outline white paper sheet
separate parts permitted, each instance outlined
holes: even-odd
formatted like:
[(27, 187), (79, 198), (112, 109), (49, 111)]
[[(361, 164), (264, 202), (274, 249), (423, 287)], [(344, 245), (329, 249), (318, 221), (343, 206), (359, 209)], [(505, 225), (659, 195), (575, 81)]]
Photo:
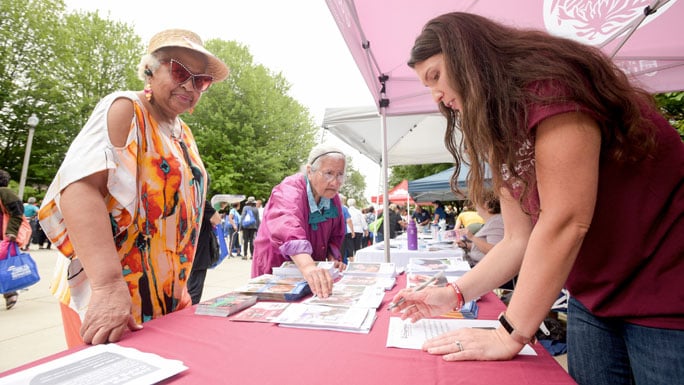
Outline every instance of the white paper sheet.
[(84, 385), (89, 384), (112, 385), (147, 385), (156, 383), (188, 369), (181, 361), (166, 359), (155, 354), (142, 352), (136, 349), (124, 347), (114, 344), (93, 346), (43, 364), (21, 371), (0, 379), (0, 385)]
[[(449, 331), (464, 328), (495, 328), (499, 326), (499, 322), (495, 320), (450, 319), (422, 319), (412, 324), (410, 320), (403, 321), (398, 317), (390, 317), (389, 324), (387, 341), (386, 346), (391, 347), (407, 349), (416, 349), (420, 350), (425, 341)], [(536, 355), (536, 351), (526, 344), (519, 354), (524, 355)]]

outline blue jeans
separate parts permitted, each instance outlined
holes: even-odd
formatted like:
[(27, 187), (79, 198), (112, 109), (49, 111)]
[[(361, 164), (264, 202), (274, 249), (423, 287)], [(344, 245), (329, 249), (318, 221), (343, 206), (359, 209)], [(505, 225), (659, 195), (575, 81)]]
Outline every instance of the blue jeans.
[(684, 380), (684, 330), (675, 330), (646, 327), (625, 322), (618, 318), (603, 318), (595, 316), (577, 300), (571, 297), (568, 304), (568, 325), (567, 332), (568, 354), (568, 367), (570, 375), (581, 385), (586, 384), (612, 385), (627, 384), (647, 385), (658, 384), (672, 384)]

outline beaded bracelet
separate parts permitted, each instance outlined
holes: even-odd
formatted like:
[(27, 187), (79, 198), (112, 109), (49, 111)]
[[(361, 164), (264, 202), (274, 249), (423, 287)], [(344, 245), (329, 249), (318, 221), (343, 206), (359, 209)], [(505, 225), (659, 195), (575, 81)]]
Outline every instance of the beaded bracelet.
[(460, 310), (465, 303), (464, 297), (459, 287), (454, 283), (448, 283), (448, 287), (449, 286), (453, 289), (457, 299), (457, 305), (454, 310)]

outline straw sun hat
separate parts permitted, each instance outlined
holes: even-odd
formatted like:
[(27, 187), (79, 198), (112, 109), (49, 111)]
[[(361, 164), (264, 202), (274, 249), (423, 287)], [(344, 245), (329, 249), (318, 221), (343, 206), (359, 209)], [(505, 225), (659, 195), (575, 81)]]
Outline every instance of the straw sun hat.
[(177, 29), (169, 29), (155, 34), (150, 40), (148, 48), (148, 53), (152, 53), (161, 48), (168, 47), (180, 47), (192, 50), (200, 53), (206, 56), (208, 62), (207, 66), (206, 73), (213, 76), (215, 82), (221, 81), (227, 78), (229, 73), (229, 69), (225, 63), (210, 52), (204, 47), (201, 38), (195, 33), (189, 30)]

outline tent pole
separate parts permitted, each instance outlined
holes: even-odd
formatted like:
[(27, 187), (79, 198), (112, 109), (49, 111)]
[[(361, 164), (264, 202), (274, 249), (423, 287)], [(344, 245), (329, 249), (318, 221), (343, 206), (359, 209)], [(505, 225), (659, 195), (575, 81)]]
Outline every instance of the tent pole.
[(386, 99), (386, 91), (385, 84), (388, 78), (387, 74), (379, 76), (379, 80), (382, 85), (379, 103), (381, 118), (381, 128), (382, 162), (383, 204), (383, 218), (384, 248), (385, 262), (390, 262), (390, 224), (389, 205), (388, 182), (388, 155), (387, 132), (386, 109), (389, 105), (389, 99)]
[(381, 119), (382, 155), (382, 169), (383, 191), (383, 232), (385, 262), (390, 262), (390, 224), (389, 205), (388, 182), (387, 150), (386, 113), (384, 108), (381, 108)]
[(670, 0), (654, 0), (651, 4), (645, 7), (642, 15), (617, 32), (609, 39), (600, 46), (601, 48), (620, 36), (621, 40), (617, 46), (613, 50), (608, 57), (614, 58), (618, 52), (626, 43), (641, 24), (650, 16), (657, 12), (658, 9), (668, 3)]

